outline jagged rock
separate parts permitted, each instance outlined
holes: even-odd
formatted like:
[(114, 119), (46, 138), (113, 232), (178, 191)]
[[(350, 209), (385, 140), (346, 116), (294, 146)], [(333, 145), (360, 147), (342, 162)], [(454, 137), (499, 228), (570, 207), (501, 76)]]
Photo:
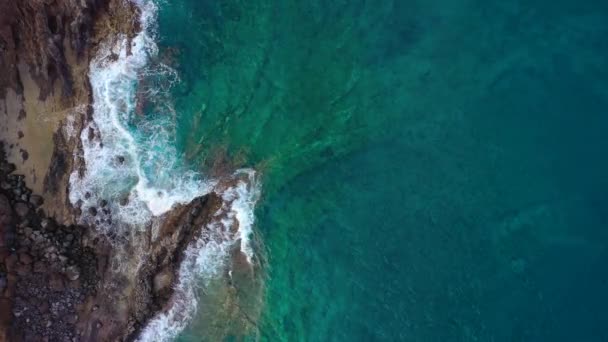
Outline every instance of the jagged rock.
[(88, 211), (91, 216), (96, 216), (97, 214), (97, 209), (94, 207), (89, 207)]

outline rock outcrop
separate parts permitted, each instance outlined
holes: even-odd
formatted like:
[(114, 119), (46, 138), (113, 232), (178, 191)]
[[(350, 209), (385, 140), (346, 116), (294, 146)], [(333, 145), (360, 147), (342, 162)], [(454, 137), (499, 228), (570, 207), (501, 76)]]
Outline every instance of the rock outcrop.
[(173, 291), (173, 285), (187, 245), (199, 237), (202, 229), (221, 205), (221, 199), (213, 193), (196, 199), (187, 205), (178, 206), (159, 219), (158, 229), (154, 233), (151, 229), (131, 234), (125, 241), (98, 233), (89, 227), (77, 225), (63, 225), (47, 215), (41, 207), (43, 199), (26, 187), (23, 176), (14, 174), (15, 167), (0, 156), (0, 341), (131, 341), (155, 313), (167, 308)]
[(75, 223), (74, 214), (67, 202), (67, 192), (69, 174), (74, 167), (72, 157), (78, 150), (80, 142), (79, 135), (86, 122), (90, 120), (92, 96), (88, 76), (89, 65), (100, 41), (119, 32), (132, 38), (138, 30), (137, 9), (130, 1), (114, 0), (21, 0), (0, 2), (0, 123), (0, 140), (4, 141), (8, 160), (16, 165), (18, 173), (24, 175), (26, 183), (33, 191), (46, 199), (42, 208), (62, 222)]
[(91, 118), (91, 90), (87, 75), (90, 62), (100, 41), (120, 33), (132, 38), (138, 30), (137, 8), (128, 1), (118, 0), (21, 0), (0, 2), (0, 142), (0, 206), (0, 341), (125, 341), (134, 339), (146, 322), (157, 312), (167, 307), (185, 247), (201, 233), (202, 228), (221, 204), (221, 199), (213, 194), (198, 198), (186, 205), (176, 207), (155, 223), (156, 228), (130, 232), (125, 236), (102, 235), (92, 227), (77, 224), (79, 210), (71, 205), (68, 200), (69, 174), (82, 165), (75, 165), (74, 156), (80, 153), (80, 133)]

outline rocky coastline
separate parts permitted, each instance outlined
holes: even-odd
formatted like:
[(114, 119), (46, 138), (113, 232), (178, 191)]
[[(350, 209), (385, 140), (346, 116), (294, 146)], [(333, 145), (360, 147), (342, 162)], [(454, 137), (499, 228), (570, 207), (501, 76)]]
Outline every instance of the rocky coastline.
[[(88, 65), (100, 41), (119, 33), (131, 36), (138, 30), (136, 7), (123, 0), (25, 0), (0, 4), (0, 296), (0, 341), (133, 341), (149, 319), (169, 305), (178, 270), (188, 244), (199, 236), (202, 229), (221, 205), (221, 198), (213, 193), (194, 199), (190, 204), (177, 206), (154, 222), (155, 229), (136, 230), (125, 235), (104, 235), (91, 226), (78, 224), (80, 209), (71, 205), (68, 199), (70, 173), (83, 167), (77, 157), (81, 148), (80, 132), (91, 117), (91, 91), (87, 75)], [(109, 212), (103, 199), (94, 210), (100, 212)]]

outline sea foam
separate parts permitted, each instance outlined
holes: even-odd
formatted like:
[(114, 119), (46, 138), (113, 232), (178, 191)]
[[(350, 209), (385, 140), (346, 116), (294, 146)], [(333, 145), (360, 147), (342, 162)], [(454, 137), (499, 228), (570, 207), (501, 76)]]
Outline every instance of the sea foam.
[[(111, 225), (104, 218), (104, 213), (99, 212), (94, 215), (88, 215), (89, 208), (97, 207), (103, 199), (111, 206), (112, 219), (135, 226), (141, 226), (155, 216), (165, 213), (175, 204), (189, 202), (194, 198), (209, 192), (213, 186), (214, 181), (206, 181), (197, 173), (180, 170), (178, 156), (174, 146), (171, 116), (141, 123), (136, 116), (137, 92), (141, 77), (152, 76), (146, 73), (149, 60), (157, 54), (158, 50), (153, 38), (154, 24), (157, 8), (154, 2), (141, 0), (135, 3), (141, 8), (140, 22), (143, 29), (130, 41), (124, 34), (104, 43), (91, 63), (89, 73), (93, 94), (93, 120), (80, 132), (86, 169), (83, 175), (74, 170), (70, 178), (70, 200), (72, 204), (82, 206), (84, 222), (102, 227)], [(154, 70), (170, 70), (167, 67)]]
[[(150, 62), (158, 52), (154, 37), (158, 7), (153, 0), (132, 0), (140, 9), (141, 31), (132, 40), (122, 34), (103, 43), (90, 65), (89, 75), (93, 94), (93, 110), (92, 119), (81, 132), (82, 156), (85, 168), (71, 173), (69, 198), (72, 204), (82, 208), (81, 222), (94, 226), (106, 233), (113, 229), (148, 229), (153, 218), (164, 214), (177, 204), (183, 204), (213, 191), (222, 198), (222, 206), (202, 230), (202, 235), (186, 248), (184, 261), (180, 267), (170, 307), (153, 318), (140, 334), (139, 341), (169, 341), (176, 337), (197, 312), (197, 289), (227, 269), (230, 250), (238, 247), (251, 263), (254, 256), (250, 240), (254, 222), (254, 208), (259, 195), (259, 187), (255, 171), (248, 169), (239, 170), (223, 179), (209, 179), (196, 172), (186, 170), (180, 166), (179, 156), (175, 148), (174, 113), (154, 119), (136, 117), (137, 98), (142, 77), (175, 77), (175, 72), (168, 66), (150, 67)], [(146, 89), (153, 95), (160, 89)]]
[[(246, 179), (239, 179), (236, 184), (229, 187), (223, 192), (223, 203), (220, 209), (213, 215), (213, 219), (202, 230), (202, 236), (185, 250), (185, 257), (180, 267), (178, 275), (178, 281), (174, 289), (170, 308), (166, 311), (158, 313), (148, 324), (141, 333), (138, 340), (142, 342), (153, 341), (161, 342), (174, 340), (184, 329), (196, 314), (198, 306), (205, 303), (200, 303), (197, 297), (198, 289), (206, 287), (213, 278), (221, 275), (223, 271), (227, 269), (231, 250), (236, 246), (247, 256), (248, 260), (252, 263), (253, 252), (249, 238), (253, 227), (254, 210), (259, 194), (259, 186), (255, 174), (252, 170), (238, 170), (234, 176), (238, 178), (245, 174)], [(238, 225), (238, 231), (233, 233), (235, 225)]]

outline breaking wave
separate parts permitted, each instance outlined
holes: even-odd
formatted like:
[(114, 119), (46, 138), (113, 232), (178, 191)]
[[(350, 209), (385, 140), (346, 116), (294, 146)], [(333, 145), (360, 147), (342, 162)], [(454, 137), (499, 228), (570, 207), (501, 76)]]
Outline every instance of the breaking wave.
[[(213, 191), (222, 197), (223, 204), (214, 217), (202, 230), (202, 236), (187, 248), (169, 309), (157, 315), (142, 332), (140, 341), (164, 341), (173, 339), (184, 329), (197, 310), (196, 289), (226, 269), (229, 250), (238, 247), (251, 263), (253, 251), (249, 240), (254, 222), (254, 207), (259, 195), (259, 187), (254, 170), (239, 170), (226, 182), (207, 178), (199, 173), (184, 168), (175, 147), (174, 116), (169, 114), (150, 119), (138, 114), (138, 91), (142, 90), (142, 79), (163, 77), (171, 80), (178, 76), (169, 66), (151, 67), (150, 62), (158, 53), (155, 37), (157, 6), (153, 0), (133, 0), (140, 10), (141, 31), (131, 40), (125, 34), (113, 37), (102, 45), (90, 65), (89, 75), (93, 93), (92, 119), (81, 132), (82, 154), (75, 159), (83, 161), (83, 167), (71, 173), (69, 198), (72, 205), (81, 208), (81, 223), (93, 225), (103, 232), (114, 229), (148, 229), (152, 218), (164, 214), (177, 204), (183, 204)], [(145, 89), (155, 95), (163, 89)]]

